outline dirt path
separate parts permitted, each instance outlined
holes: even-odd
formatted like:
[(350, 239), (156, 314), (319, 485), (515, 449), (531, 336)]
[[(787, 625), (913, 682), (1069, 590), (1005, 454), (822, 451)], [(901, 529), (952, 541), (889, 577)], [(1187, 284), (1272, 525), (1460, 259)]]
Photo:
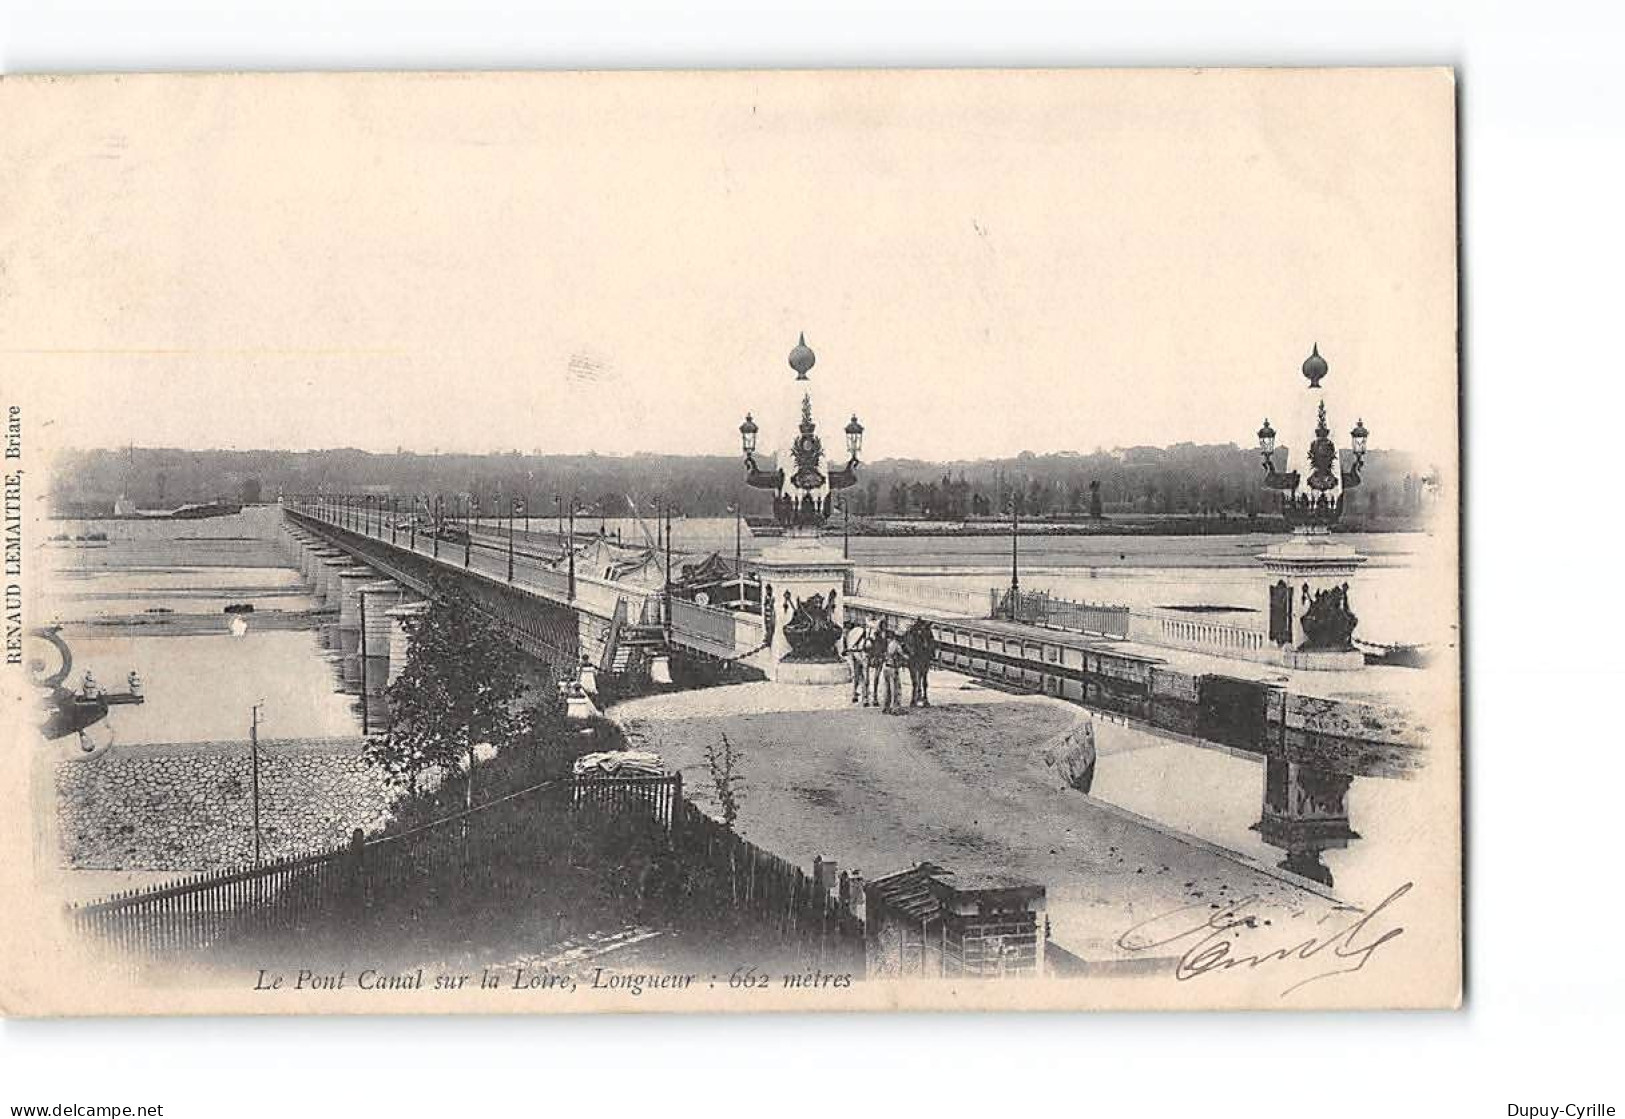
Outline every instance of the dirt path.
[(725, 733), (743, 751), (745, 784), (739, 827), (741, 835), (805, 867), (818, 855), (873, 878), (928, 859), (953, 870), (1004, 873), (1046, 884), (1053, 941), (1088, 960), (1117, 962), (1130, 956), (1116, 942), (1134, 923), (1186, 906), (1212, 906), (1256, 894), (1262, 919), (1317, 921), (1337, 903), (1210, 847), (1169, 834), (1071, 790), (1043, 763), (1043, 746), (1083, 716), (1077, 707), (1041, 697), (1005, 695), (950, 673), (932, 684), (937, 706), (895, 718), (849, 704), (836, 689), (755, 684), (640, 699), (611, 712), (637, 744), (656, 750), (684, 774), (686, 793), (710, 812), (716, 807), (704, 759), (705, 744)]

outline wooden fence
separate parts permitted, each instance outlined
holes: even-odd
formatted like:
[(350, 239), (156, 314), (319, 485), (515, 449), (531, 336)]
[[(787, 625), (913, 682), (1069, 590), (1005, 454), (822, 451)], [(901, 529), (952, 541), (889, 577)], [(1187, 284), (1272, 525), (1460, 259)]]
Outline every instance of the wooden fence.
[(702, 862), (729, 882), (732, 900), (780, 938), (817, 948), (819, 960), (856, 960), (853, 970), (862, 971), (862, 925), (798, 868), (738, 837), (683, 799), (681, 774), (671, 776), (583, 778), (546, 782), (406, 831), (364, 839), (358, 830), (345, 847), (245, 868), (211, 872), (69, 908), (69, 922), (112, 962), (135, 972), (151, 961), (203, 960), (219, 950), (326, 931), (453, 869), (464, 887), (496, 883), (505, 854), (511, 853), (540, 814), (593, 808), (613, 815), (644, 814), (667, 836), (680, 862)]
[(610, 777), (576, 778), (569, 783), (572, 804), (576, 807), (587, 805), (614, 812), (647, 811), (664, 830), (671, 833), (674, 820), (681, 821), (681, 807), (684, 803), (681, 773), (663, 777)]
[(860, 976), (864, 973), (864, 923), (799, 867), (746, 840), (687, 801), (681, 801), (680, 825), (674, 832), (680, 854), (689, 860), (700, 861), (727, 877), (734, 903), (752, 912), (781, 939), (800, 943), (827, 968), (849, 970)]
[[(345, 847), (243, 868), (203, 873), (171, 883), (128, 892), (68, 910), (73, 926), (117, 957), (164, 957), (212, 949), (223, 944), (299, 933), (341, 918), (461, 863), (464, 880), (476, 882), (495, 865), (493, 857), (542, 809), (569, 806), (576, 781), (547, 782), (405, 831), (363, 839), (359, 829)], [(663, 821), (670, 826), (670, 789), (680, 790), (680, 778), (653, 778), (639, 797), (625, 790), (619, 797), (629, 807), (636, 799), (653, 807), (663, 804)], [(616, 795), (585, 781), (587, 800), (613, 802)]]

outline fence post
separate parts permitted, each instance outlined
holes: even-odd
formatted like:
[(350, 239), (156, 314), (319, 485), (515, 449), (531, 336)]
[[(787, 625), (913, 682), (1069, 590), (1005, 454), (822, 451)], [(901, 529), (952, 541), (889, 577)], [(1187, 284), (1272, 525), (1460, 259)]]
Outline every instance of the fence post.
[(353, 830), (344, 857), (345, 875), (344, 882), (346, 903), (345, 907), (353, 918), (359, 918), (365, 911), (367, 904), (367, 894), (365, 872), (365, 839), (363, 830), (358, 827)]
[(684, 810), (683, 777), (680, 771), (673, 774), (671, 809), (669, 824), (673, 845), (677, 846)]

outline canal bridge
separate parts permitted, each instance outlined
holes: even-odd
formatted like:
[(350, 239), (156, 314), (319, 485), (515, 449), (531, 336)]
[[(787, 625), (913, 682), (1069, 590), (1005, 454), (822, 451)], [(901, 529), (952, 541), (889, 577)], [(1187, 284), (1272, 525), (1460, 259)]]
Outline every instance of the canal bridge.
[(652, 672), (660, 680), (673, 651), (715, 662), (749, 662), (763, 650), (765, 634), (760, 616), (691, 601), (670, 592), (576, 570), (572, 549), (560, 556), (554, 534), (523, 532), (475, 523), (453, 529), (387, 517), (313, 499), (284, 501), (284, 537), (292, 560), (326, 606), (338, 609), (340, 635), (353, 635), (343, 652), (375, 660), (390, 659), (389, 676), (397, 674), (404, 659), (404, 622), (437, 585), (450, 580), (501, 626), (516, 645), (548, 664), (557, 677), (572, 677), (584, 662), (608, 674)]

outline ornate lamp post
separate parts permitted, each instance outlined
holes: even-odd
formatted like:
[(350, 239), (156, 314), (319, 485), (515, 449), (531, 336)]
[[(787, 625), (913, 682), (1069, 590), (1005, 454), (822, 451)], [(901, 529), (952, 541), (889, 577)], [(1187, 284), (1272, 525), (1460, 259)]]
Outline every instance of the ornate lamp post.
[[(798, 433), (789, 445), (794, 471), (788, 473), (783, 465), (773, 471), (761, 471), (755, 459), (760, 429), (749, 412), (739, 429), (746, 468), (746, 485), (774, 492), (774, 517), (789, 535), (815, 535), (831, 514), (833, 492), (856, 485), (864, 429), (854, 413), (845, 430), (849, 458), (844, 468), (823, 470), (824, 451), (822, 439), (816, 434), (810, 390), (803, 395)], [(802, 335), (787, 359), (799, 382), (807, 382), (816, 358)]]
[[(762, 587), (761, 601), (770, 651), (769, 675), (776, 680), (804, 683), (832, 683), (845, 678), (845, 668), (835, 650), (845, 615), (845, 593), (850, 589), (849, 520), (841, 554), (820, 545), (819, 536), (835, 507), (837, 492), (856, 486), (865, 429), (854, 414), (843, 430), (847, 460), (838, 466), (826, 462), (825, 448), (814, 418), (809, 375), (817, 360), (802, 334), (786, 359), (802, 392), (799, 423), (775, 469), (765, 470), (757, 462), (760, 428), (750, 412), (738, 429), (748, 487), (771, 492), (774, 518), (782, 532), (782, 541), (765, 549), (753, 565)], [(849, 511), (842, 502), (843, 514), (849, 519)]]
[(1269, 637), (1288, 666), (1303, 668), (1360, 668), (1365, 661), (1351, 641), (1357, 618), (1349, 607), (1349, 582), (1365, 557), (1331, 539), (1332, 528), (1343, 518), (1348, 492), (1360, 486), (1369, 432), (1358, 418), (1351, 432), (1348, 452), (1340, 451), (1332, 440), (1324, 381), (1330, 368), (1315, 346), (1300, 370), (1308, 383), (1297, 403), (1294, 425), (1309, 436), (1302, 464), (1290, 471), (1277, 444), (1277, 432), (1267, 417), (1256, 434), (1264, 487), (1280, 495), (1281, 514), (1293, 533), (1289, 542), (1273, 545), (1260, 557), (1271, 580), (1269, 591)]
[(1315, 425), (1306, 456), (1310, 472), (1306, 479), (1299, 470), (1282, 471), (1275, 468), (1276, 432), (1267, 418), (1257, 434), (1266, 488), (1280, 492), (1283, 517), (1294, 530), (1301, 528), (1320, 534), (1328, 532), (1342, 517), (1347, 491), (1360, 486), (1369, 432), (1360, 419), (1350, 433), (1353, 462), (1347, 470), (1342, 469), (1341, 455), (1330, 437), (1326, 406), (1321, 383), (1330, 371), (1316, 344), (1301, 370), (1308, 380), (1316, 408)]

